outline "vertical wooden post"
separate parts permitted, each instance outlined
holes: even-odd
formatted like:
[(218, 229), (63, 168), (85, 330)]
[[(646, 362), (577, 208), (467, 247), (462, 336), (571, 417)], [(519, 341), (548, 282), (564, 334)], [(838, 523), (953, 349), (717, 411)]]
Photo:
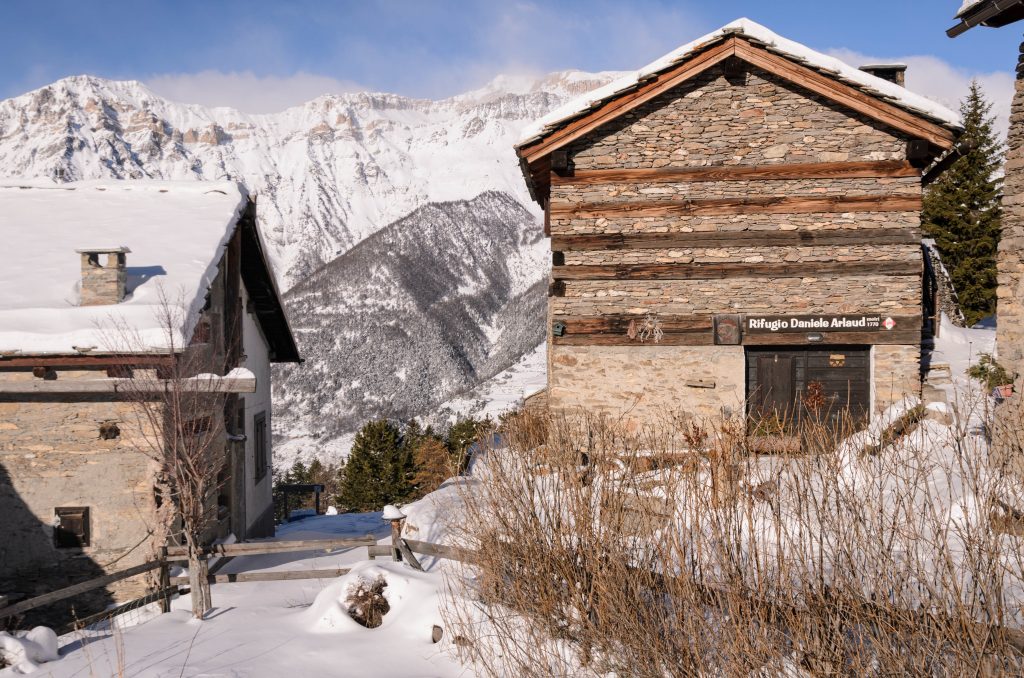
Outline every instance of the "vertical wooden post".
[(395, 505), (385, 505), (382, 516), (383, 520), (389, 521), (391, 526), (392, 548), (392, 559), (397, 562), (402, 560), (400, 545), (402, 524), (406, 516)]
[[(161, 563), (159, 573), (159, 590), (164, 591), (170, 587), (170, 582), (168, 558), (167, 548), (165, 544), (160, 550), (160, 557)], [(170, 594), (167, 593), (160, 598), (161, 613), (169, 613), (171, 603), (170, 598)]]
[(315, 511), (318, 516), (321, 512), (320, 509), (320, 496), (321, 496), (319, 487), (318, 485), (314, 491), (315, 493)]

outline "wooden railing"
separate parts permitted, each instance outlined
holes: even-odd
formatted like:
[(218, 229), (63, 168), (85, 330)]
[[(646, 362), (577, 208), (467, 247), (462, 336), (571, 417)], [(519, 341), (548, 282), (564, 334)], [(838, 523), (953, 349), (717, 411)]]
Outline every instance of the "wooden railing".
[[(414, 540), (399, 539), (398, 545), (378, 544), (375, 537), (368, 535), (363, 537), (316, 540), (257, 542), (212, 545), (204, 553), (205, 558), (219, 558), (210, 568), (208, 579), (211, 583), (235, 583), (337, 578), (349, 572), (351, 568), (334, 568), (261, 572), (219, 573), (220, 569), (235, 558), (248, 556), (311, 551), (322, 551), (366, 547), (368, 559), (384, 556), (406, 561), (416, 569), (423, 569), (414, 554), (459, 560), (472, 560), (469, 552), (458, 548)], [(115, 608), (76, 620), (65, 627), (65, 631), (83, 628), (154, 602), (161, 602), (164, 613), (170, 610), (170, 599), (179, 592), (179, 586), (189, 584), (188, 576), (169, 576), (169, 565), (187, 562), (187, 548), (179, 546), (171, 546), (162, 549), (160, 558), (132, 567), (17, 602), (8, 602), (7, 596), (0, 596), (0, 621), (107, 586), (113, 583), (159, 570), (159, 584), (156, 590), (142, 597), (119, 605)]]

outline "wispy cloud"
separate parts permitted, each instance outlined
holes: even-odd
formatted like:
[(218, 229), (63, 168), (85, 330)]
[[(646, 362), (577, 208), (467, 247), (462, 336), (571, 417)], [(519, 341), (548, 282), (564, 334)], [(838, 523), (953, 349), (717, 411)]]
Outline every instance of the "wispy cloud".
[(305, 102), (322, 95), (361, 91), (367, 89), (356, 83), (327, 76), (301, 72), (288, 76), (260, 76), (248, 71), (240, 72), (224, 72), (213, 70), (205, 70), (197, 73), (163, 74), (147, 78), (146, 83), (155, 92), (171, 100), (213, 107), (220, 106), (232, 107), (247, 113), (274, 113)]
[(967, 95), (971, 80), (978, 80), (987, 100), (992, 104), (992, 113), (996, 118), (996, 131), (1005, 139), (1009, 123), (1010, 106), (1014, 91), (1014, 76), (1008, 71), (974, 72), (956, 67), (934, 56), (911, 56), (882, 58), (862, 54), (849, 50), (831, 50), (830, 54), (852, 65), (886, 62), (907, 63), (906, 85), (909, 89), (959, 112), (960, 101)]

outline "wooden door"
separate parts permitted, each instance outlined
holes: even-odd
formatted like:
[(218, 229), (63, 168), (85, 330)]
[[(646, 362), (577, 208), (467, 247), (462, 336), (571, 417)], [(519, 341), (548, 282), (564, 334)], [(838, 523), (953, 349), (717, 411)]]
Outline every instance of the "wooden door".
[(757, 355), (756, 360), (756, 374), (757, 388), (753, 394), (755, 405), (755, 417), (760, 423), (773, 429), (777, 427), (779, 432), (787, 428), (794, 414), (794, 402), (795, 404), (793, 356), (780, 352)]

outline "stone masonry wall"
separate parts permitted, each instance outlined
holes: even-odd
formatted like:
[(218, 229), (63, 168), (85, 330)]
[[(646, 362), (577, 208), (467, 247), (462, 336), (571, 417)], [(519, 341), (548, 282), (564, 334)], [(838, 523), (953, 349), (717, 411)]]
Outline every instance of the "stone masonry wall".
[[(1011, 111), (1010, 126), (1008, 135), (1002, 205), (1003, 209), (1001, 238), (998, 256), (998, 314), (997, 343), (1000, 361), (1008, 370), (1024, 378), (1024, 73), (1018, 71)], [(1024, 53), (1020, 61), (1024, 64)]]
[[(758, 165), (824, 162), (906, 160), (906, 136), (754, 67), (738, 79), (715, 67), (569, 144), (570, 166), (576, 170)], [(550, 201), (550, 225), (552, 236), (583, 234), (903, 228), (912, 231), (921, 225), (918, 211), (708, 215), (646, 217), (601, 211), (601, 203), (676, 201), (756, 196), (819, 197), (862, 195), (881, 196), (920, 196), (918, 177), (884, 178), (573, 184), (570, 180), (552, 182)], [(681, 410), (702, 416), (742, 410), (745, 384), (743, 347), (605, 346), (556, 344), (549, 336), (549, 401), (552, 407), (620, 414), (637, 423)], [(565, 280), (564, 295), (550, 298), (549, 320), (564, 316), (615, 314), (818, 313), (879, 312), (894, 315), (918, 315), (921, 311), (921, 280), (919, 276), (829, 275), (814, 277), (734, 277), (718, 280)], [(868, 245), (855, 243), (841, 246), (620, 249), (564, 252), (564, 264), (715, 263), (791, 263), (830, 261), (904, 261), (912, 272), (923, 265), (919, 245)], [(919, 346), (875, 346), (876, 405), (883, 406), (899, 395), (919, 391)], [(684, 387), (682, 380), (702, 377), (716, 382), (713, 389)], [(584, 214), (566, 211), (583, 204), (589, 206)]]
[[(153, 484), (156, 464), (139, 450), (138, 433), (133, 427), (134, 415), (130, 404), (109, 402), (0, 402), (0, 533), (0, 588), (29, 595), (49, 591), (75, 581), (96, 577), (107, 571), (124, 569), (148, 560), (153, 554), (148, 540), (156, 526)], [(55, 507), (90, 507), (91, 547), (69, 549), (54, 547), (53, 525)], [(145, 580), (139, 576), (112, 586), (114, 597), (121, 600), (145, 594)], [(118, 438), (105, 440), (100, 437), (100, 425), (113, 421), (121, 432)], [(0, 372), (0, 380), (30, 380), (35, 378), (28, 372)], [(89, 378), (106, 376), (104, 372), (61, 372), (61, 378)]]

